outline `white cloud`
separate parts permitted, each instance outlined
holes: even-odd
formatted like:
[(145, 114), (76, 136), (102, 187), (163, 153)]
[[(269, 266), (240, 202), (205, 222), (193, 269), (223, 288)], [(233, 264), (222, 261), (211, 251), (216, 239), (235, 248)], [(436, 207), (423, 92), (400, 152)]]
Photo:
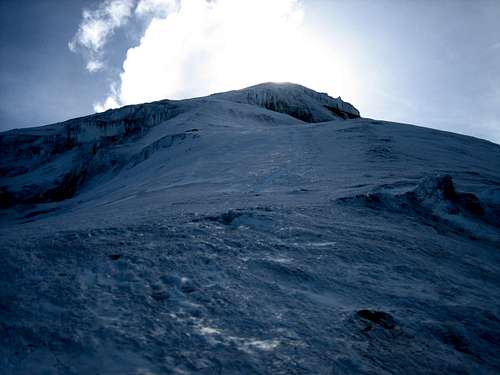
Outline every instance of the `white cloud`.
[(97, 9), (93, 10), (84, 9), (81, 23), (77, 32), (72, 40), (68, 43), (69, 49), (73, 52), (79, 52), (85, 55), (87, 62), (86, 69), (90, 72), (98, 71), (104, 67), (103, 60), (103, 49), (116, 28), (120, 27), (127, 23), (134, 5), (134, 0), (105, 0)]
[(94, 106), (94, 110), (97, 112), (103, 112), (109, 109), (112, 109), (120, 107), (119, 102), (118, 104), (114, 98), (115, 97), (110, 96), (102, 103), (95, 103)]
[(102, 69), (104, 65), (103, 62), (96, 60), (91, 60), (87, 62), (86, 68), (87, 70), (92, 73), (98, 71)]
[(199, 0), (142, 0), (136, 9), (136, 14), (153, 13), (152, 19), (137, 47), (129, 49), (123, 65), (120, 81), (114, 84), (119, 88), (94, 109), (108, 108), (106, 103), (125, 105), (168, 98), (175, 99), (204, 95), (215, 92), (239, 88), (267, 81), (289, 81), (303, 84), (318, 90), (327, 91), (334, 87), (348, 97), (352, 92), (352, 77), (348, 65), (333, 57), (331, 46), (322, 43), (319, 39), (308, 34), (303, 25), (303, 8), (297, 0), (219, 0), (215, 1)]
[(110, 89), (111, 95), (106, 98), (104, 102), (100, 103), (98, 102), (94, 103), (94, 108), (95, 112), (103, 112), (109, 109), (112, 109), (120, 107), (120, 105), (115, 98), (118, 97), (117, 89), (114, 83), (110, 86)]
[(147, 16), (166, 17), (170, 13), (178, 9), (179, 2), (176, 0), (140, 0), (134, 12), (139, 16)]

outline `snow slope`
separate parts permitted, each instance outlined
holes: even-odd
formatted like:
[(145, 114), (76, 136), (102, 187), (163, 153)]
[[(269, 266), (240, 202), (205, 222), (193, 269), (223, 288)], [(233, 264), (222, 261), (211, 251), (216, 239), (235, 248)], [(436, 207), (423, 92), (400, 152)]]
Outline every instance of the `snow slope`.
[(288, 374), (499, 373), (500, 339), (500, 146), (478, 139), (419, 127), (361, 118), (354, 106), (295, 84), (267, 84), (185, 101), (163, 101), (124, 108), (48, 126), (0, 133), (0, 374), (171, 374)]

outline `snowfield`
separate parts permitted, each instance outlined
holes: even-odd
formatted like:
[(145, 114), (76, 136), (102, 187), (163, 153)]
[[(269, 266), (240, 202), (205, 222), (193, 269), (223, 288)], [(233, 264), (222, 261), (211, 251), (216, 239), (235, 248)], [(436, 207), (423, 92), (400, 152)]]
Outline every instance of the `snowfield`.
[(49, 126), (0, 132), (0, 374), (496, 374), (500, 372), (500, 145), (478, 139), (421, 127), (362, 118), (353, 105), (298, 85), (268, 83), (241, 90), (182, 101), (167, 100), (122, 108)]

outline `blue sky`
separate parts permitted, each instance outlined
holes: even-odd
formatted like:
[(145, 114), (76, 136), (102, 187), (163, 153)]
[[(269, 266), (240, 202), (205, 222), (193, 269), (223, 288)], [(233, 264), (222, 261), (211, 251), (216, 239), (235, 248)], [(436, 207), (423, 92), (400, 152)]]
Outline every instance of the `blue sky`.
[(270, 0), (238, 1), (172, 0), (0, 0), (0, 130), (47, 124), (121, 105), (164, 98), (180, 98), (202, 95), (264, 81), (293, 81), (350, 101), (367, 117), (409, 123), (472, 135), (500, 143), (500, 22), (500, 2), (496, 0), (459, 1), (420, 1), (388, 0), (374, 1)]

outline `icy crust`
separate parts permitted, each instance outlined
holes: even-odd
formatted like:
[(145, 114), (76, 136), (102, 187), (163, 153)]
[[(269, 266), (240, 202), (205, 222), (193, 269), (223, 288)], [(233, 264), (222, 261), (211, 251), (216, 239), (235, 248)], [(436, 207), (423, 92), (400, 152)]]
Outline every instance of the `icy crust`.
[(335, 99), (329, 96), (325, 93), (320, 93), (300, 85), (289, 83), (266, 83), (246, 88), (245, 89), (212, 95), (212, 97), (243, 103), (260, 106), (273, 111), (287, 114), (306, 122), (312, 123), (328, 121), (339, 119), (351, 119), (360, 117), (359, 111), (349, 103), (345, 102), (339, 97)]
[(359, 205), (377, 210), (406, 215), (421, 220), (442, 231), (447, 229), (453, 232), (465, 234), (471, 237), (483, 236), (499, 243), (498, 230), (500, 226), (500, 195), (496, 195), (496, 200), (483, 202), (473, 193), (457, 192), (451, 175), (437, 175), (425, 178), (413, 190), (400, 194), (393, 194), (381, 192), (357, 195), (353, 197), (340, 198), (339, 203)]
[(174, 217), (154, 216), (134, 224), (59, 231), (42, 235), (39, 229), (22, 239), (3, 239), (0, 284), (7, 286), (0, 289), (0, 369), (2, 374), (327, 374), (496, 374), (500, 368), (498, 336), (500, 332), (498, 261), (500, 256), (493, 245), (463, 237), (444, 236), (420, 222), (416, 227), (407, 226), (399, 216), (375, 215), (365, 208), (360, 215), (345, 216), (345, 207), (326, 204), (298, 209), (258, 206), (231, 210), (219, 209), (206, 215), (182, 214)]

